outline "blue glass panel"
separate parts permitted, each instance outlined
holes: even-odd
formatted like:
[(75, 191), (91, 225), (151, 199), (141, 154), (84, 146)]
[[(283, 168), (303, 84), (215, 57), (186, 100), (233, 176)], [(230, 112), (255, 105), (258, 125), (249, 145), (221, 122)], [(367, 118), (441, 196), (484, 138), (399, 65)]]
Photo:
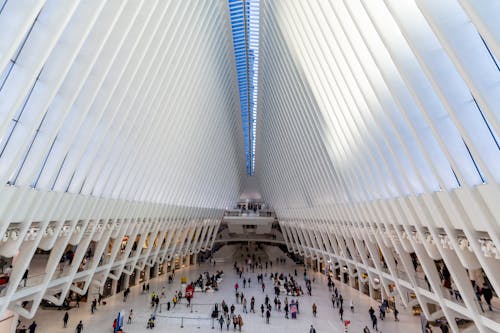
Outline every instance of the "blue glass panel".
[(259, 55), (259, 15), (260, 13), (259, 0), (228, 0), (230, 12), (233, 37), (233, 42), (239, 89), (241, 114), (242, 119), (246, 161), (246, 170), (248, 175), (254, 175), (255, 171), (255, 151), (257, 108), (258, 67)]

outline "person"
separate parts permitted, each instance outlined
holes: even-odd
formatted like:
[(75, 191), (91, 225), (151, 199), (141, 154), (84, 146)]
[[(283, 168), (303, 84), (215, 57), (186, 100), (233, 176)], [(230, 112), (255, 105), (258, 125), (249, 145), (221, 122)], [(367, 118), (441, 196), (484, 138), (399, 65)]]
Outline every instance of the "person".
[(492, 307), (491, 300), (493, 296), (492, 290), (490, 289), (488, 285), (484, 284), (482, 288), (482, 294), (488, 306), (490, 311), (493, 311)]
[(80, 304), (79, 304), (81, 300), (81, 296), (82, 295), (78, 294), (76, 296), (76, 307), (79, 308), (80, 306)]
[(21, 329), (20, 328), (18, 332), (21, 333), (27, 333), (27, 330), (25, 325), (23, 325)]
[(480, 289), (479, 285), (475, 284), (474, 291), (475, 289), (475, 294), (479, 304), (482, 312), (484, 312), (483, 305), (482, 307), (481, 294), (482, 296), (481, 287)]
[(352, 298), (350, 301), (350, 306), (351, 312), (354, 312), (354, 306)]
[(340, 320), (343, 321), (343, 314), (344, 312), (343, 307), (340, 307), (339, 310)]
[(261, 304), (261, 314), (263, 318), (264, 316), (264, 304)]
[(31, 325), (29, 327), (29, 333), (35, 333), (35, 328), (36, 330), (37, 325), (35, 321), (33, 321)]
[(444, 333), (449, 333), (449, 328), (447, 324), (445, 324), (447, 323), (443, 321), (440, 325), (441, 332)]
[(370, 333), (370, 331), (368, 327), (369, 326), (365, 326), (364, 330), (363, 328), (363, 333)]
[(83, 324), (81, 320), (80, 320), (76, 328), (76, 333), (82, 333), (83, 329)]
[(271, 315), (271, 313), (269, 309), (266, 311), (266, 324), (269, 324), (269, 320)]
[(229, 331), (230, 323), (231, 323), (230, 316), (229, 314), (226, 314), (226, 326), (228, 331)]
[(246, 288), (246, 280), (244, 277), (243, 282), (243, 287)]
[(23, 275), (22, 280), (24, 283), (24, 285), (22, 286), (26, 287), (27, 280), (28, 276), (28, 269), (26, 269)]
[(425, 327), (425, 331), (423, 332), (428, 333), (432, 333), (432, 330), (429, 323), (427, 323)]
[(155, 318), (154, 314), (152, 314), (149, 319), (147, 324), (147, 328), (153, 329), (155, 325)]
[(103, 296), (100, 292), (98, 295), (98, 305), (101, 306), (101, 304)]
[(224, 318), (222, 314), (221, 315), (218, 321), (219, 321), (220, 325), (220, 329), (222, 332), (224, 322)]
[(63, 318), (63, 327), (66, 328), (67, 326), (67, 325), (69, 318), (69, 314), (66, 310), (66, 312)]
[(395, 321), (398, 322), (399, 320), (398, 316), (399, 312), (397, 309), (398, 308), (394, 308), (394, 313)]
[(235, 283), (234, 287), (235, 289), (236, 294), (238, 291), (239, 286), (238, 283)]
[(313, 316), (316, 317), (317, 309), (317, 305), (314, 303), (313, 302), (312, 308)]
[(127, 324), (131, 324), (132, 323), (133, 313), (133, 309), (131, 309), (129, 313)]
[(238, 325), (240, 333), (241, 331), (241, 329), (243, 325), (243, 320), (241, 315), (239, 314), (237, 319), (238, 321)]
[(312, 326), (314, 325), (311, 325), (309, 333), (316, 333), (316, 331), (314, 327)]
[(378, 331), (377, 320), (376, 314), (375, 316), (374, 313), (371, 317), (372, 323), (372, 328)]

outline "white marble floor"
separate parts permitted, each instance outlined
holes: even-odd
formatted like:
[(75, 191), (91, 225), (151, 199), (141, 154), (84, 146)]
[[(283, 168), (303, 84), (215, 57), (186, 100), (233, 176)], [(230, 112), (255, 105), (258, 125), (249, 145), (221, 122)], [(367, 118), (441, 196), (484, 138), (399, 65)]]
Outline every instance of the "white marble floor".
[[(217, 270), (224, 270), (225, 275), (219, 291), (211, 294), (195, 293), (192, 310), (186, 307), (185, 302), (168, 312), (162, 307), (162, 313), (158, 311), (155, 331), (204, 332), (220, 331), (217, 322), (213, 331), (210, 316), (212, 304), (224, 300), (230, 305), (234, 302), (237, 314), (242, 312), (242, 305), (236, 303), (233, 286), (237, 280), (241, 287), (242, 282), (232, 269), (232, 257), (224, 263), (218, 262), (216, 266), (205, 264), (190, 267), (177, 272), (173, 284), (168, 285), (165, 278), (154, 279), (150, 281), (150, 291), (160, 292), (164, 286), (167, 292), (161, 303), (171, 299), (174, 291), (179, 289), (181, 276), (186, 275), (189, 281), (206, 271), (213, 273)], [(81, 307), (69, 311), (70, 318), (68, 328), (63, 328), (63, 319), (64, 311), (50, 310), (39, 310), (35, 318), (38, 325), (37, 332), (49, 332), (53, 333), (74, 332), (78, 321), (83, 320), (84, 332), (112, 332), (113, 320), (120, 310), (127, 316), (130, 309), (134, 310), (135, 316), (132, 324), (123, 326), (125, 332), (150, 332), (146, 327), (146, 322), (152, 312), (149, 294), (143, 294), (140, 286), (131, 287), (131, 294), (125, 304), (122, 293), (106, 299), (107, 305), (99, 307), (95, 314), (90, 314), (90, 304), (81, 302)], [(318, 333), (325, 332), (344, 332), (344, 328), (338, 314), (338, 309), (333, 309), (331, 303), (325, 277), (316, 273), (316, 281), (313, 285), (312, 296), (303, 296), (299, 297), (300, 313), (297, 320), (284, 319), (284, 312), (272, 311), (270, 324), (266, 324), (259, 311), (255, 313), (242, 314), (244, 322), (243, 331), (264, 333), (271, 332), (305, 333), (309, 332), (310, 325), (314, 325)], [(362, 332), (365, 325), (369, 325), (368, 309), (372, 304), (376, 310), (379, 305), (368, 297), (357, 292), (346, 286), (339, 286), (344, 299), (345, 309), (344, 318), (352, 322), (348, 332)], [(392, 312), (384, 321), (379, 320), (379, 332), (390, 333), (409, 332), (420, 332), (420, 322), (418, 317), (414, 317), (400, 307), (400, 321), (395, 323)], [(256, 309), (263, 303), (266, 293), (273, 299), (273, 288), (266, 288), (265, 294), (257, 284), (257, 272), (243, 275), (252, 279), (252, 287), (242, 289), (249, 302), (253, 295), (256, 299)], [(303, 284), (303, 269), (289, 261), (285, 264), (277, 265), (274, 260), (272, 272), (292, 272), (297, 268), (299, 281)], [(311, 308), (314, 301), (318, 307), (317, 317), (313, 317)], [(352, 298), (355, 306), (355, 313), (350, 312), (348, 305)], [(230, 247), (220, 251), (235, 254)], [(182, 329), (180, 317), (185, 317)], [(29, 325), (30, 321), (24, 320), (23, 324)], [(269, 253), (271, 258), (278, 253)], [(271, 286), (269, 279), (266, 286)]]

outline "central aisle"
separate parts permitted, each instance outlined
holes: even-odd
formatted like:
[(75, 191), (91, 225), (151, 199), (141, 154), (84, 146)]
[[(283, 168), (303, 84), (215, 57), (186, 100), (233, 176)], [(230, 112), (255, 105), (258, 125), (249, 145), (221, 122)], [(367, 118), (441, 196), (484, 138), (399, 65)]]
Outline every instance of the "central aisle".
[[(132, 324), (123, 326), (124, 332), (151, 332), (146, 327), (147, 320), (153, 311), (150, 304), (150, 294), (154, 291), (160, 295), (164, 287), (167, 295), (160, 299), (161, 307), (156, 314), (156, 331), (208, 332), (212, 331), (212, 321), (210, 317), (214, 302), (221, 303), (223, 299), (230, 307), (233, 303), (236, 308), (235, 313), (242, 315), (244, 323), (242, 331), (254, 333), (280, 332), (297, 333), (308, 333), (312, 324), (318, 332), (345, 332), (338, 313), (338, 308), (332, 308), (330, 293), (324, 275), (307, 271), (316, 280), (312, 285), (312, 296), (299, 296), (299, 314), (297, 319), (284, 319), (284, 311), (279, 312), (274, 309), (274, 293), (272, 282), (269, 278), (269, 272), (289, 274), (297, 270), (298, 275), (296, 279), (306, 292), (303, 276), (304, 270), (302, 266), (296, 265), (275, 247), (265, 248), (273, 265), (261, 271), (268, 276), (264, 280), (266, 287), (265, 293), (257, 283), (257, 274), (261, 272), (257, 268), (254, 273), (245, 272), (240, 279), (233, 268), (233, 257), (241, 257), (239, 248), (227, 245), (214, 255), (216, 265), (205, 263), (177, 271), (173, 284), (167, 284), (167, 276), (149, 281), (150, 293), (142, 293), (142, 285), (133, 287), (126, 303), (123, 300), (123, 293), (107, 298), (105, 306), (99, 306), (95, 314), (91, 315), (89, 303), (81, 303), (81, 307), (69, 311), (69, 323), (67, 328), (62, 328), (64, 311), (50, 310), (40, 310), (35, 319), (38, 325), (37, 331), (54, 333), (73, 332), (79, 320), (83, 320), (84, 332), (112, 332), (113, 319), (120, 310), (124, 314), (126, 323), (129, 310), (133, 309), (135, 314)], [(186, 306), (185, 300), (170, 311), (166, 311), (165, 303), (172, 300), (174, 292), (179, 290), (181, 276), (187, 276), (188, 282), (194, 280), (205, 271), (213, 274), (218, 270), (224, 270), (224, 277), (218, 291), (213, 293), (194, 293), (192, 310)], [(366, 325), (371, 329), (368, 312), (370, 305), (378, 311), (378, 303), (354, 290), (335, 281), (344, 299), (344, 319), (351, 320), (350, 332), (361, 332)], [(400, 322), (395, 322), (392, 312), (388, 314), (385, 321), (379, 320), (378, 330), (386, 333), (395, 332), (420, 332), (419, 318), (410, 316), (405, 309), (400, 308)], [(256, 313), (243, 314), (242, 305), (236, 302), (234, 286), (237, 281), (247, 300), (249, 311), (251, 297), (254, 296), (256, 301)], [(261, 317), (260, 307), (267, 294), (273, 307), (269, 324), (265, 324), (265, 318)], [(252, 282), (250, 287), (243, 288), (242, 280), (250, 278)], [(316, 319), (312, 314), (312, 305), (315, 301), (318, 307)], [(285, 264), (276, 264), (276, 256), (287, 259)], [(355, 312), (351, 313), (349, 306), (351, 298), (354, 302)], [(219, 324), (215, 321), (215, 333), (220, 331)], [(199, 318), (183, 320), (183, 329), (180, 317)], [(24, 321), (27, 327), (31, 321)], [(280, 296), (282, 304), (285, 296)], [(289, 302), (294, 297), (288, 296)], [(241, 261), (237, 265), (244, 265)], [(230, 331), (234, 331), (231, 324)]]

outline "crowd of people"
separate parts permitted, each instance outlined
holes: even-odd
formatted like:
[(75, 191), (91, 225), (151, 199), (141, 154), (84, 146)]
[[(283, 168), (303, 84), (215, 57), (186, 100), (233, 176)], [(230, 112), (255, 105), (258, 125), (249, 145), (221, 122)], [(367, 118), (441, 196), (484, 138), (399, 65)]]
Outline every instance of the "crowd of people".
[[(211, 317), (218, 325), (221, 331), (230, 329), (242, 331), (244, 320), (255, 320), (251, 317), (244, 317), (260, 313), (263, 322), (270, 325), (272, 317), (296, 320), (300, 317), (300, 304), (310, 304), (313, 317), (320, 316), (318, 304), (311, 299), (303, 303), (303, 297), (312, 297), (316, 282), (314, 276), (304, 266), (303, 279), (299, 278), (297, 268), (292, 272), (279, 272), (279, 265), (272, 270), (273, 262), (257, 255), (259, 248), (251, 249), (247, 247), (246, 254), (241, 254), (233, 266), (236, 280), (234, 284), (235, 302), (233, 303), (225, 299), (213, 305)], [(141, 290), (150, 296), (151, 314), (146, 319), (146, 329), (155, 329), (156, 314), (161, 303), (166, 305), (166, 310), (171, 311), (182, 300), (186, 300), (186, 306), (190, 308), (193, 295), (179, 290), (167, 292), (167, 285), (151, 292), (149, 283), (144, 283)], [(327, 284), (331, 297), (332, 308), (337, 311), (342, 326), (345, 325), (344, 318), (344, 308), (347, 307), (351, 313), (355, 313), (355, 306), (352, 298), (346, 300), (332, 278), (328, 275)], [(223, 270), (218, 270), (213, 273), (203, 272), (187, 285), (198, 292), (217, 291), (224, 276)], [(378, 332), (378, 320), (386, 320), (387, 313), (391, 311), (394, 315), (394, 321), (398, 321), (399, 312), (394, 305), (390, 306), (386, 299), (378, 306), (378, 317), (375, 310), (372, 306), (368, 311), (371, 329)], [(102, 293), (92, 300), (90, 306), (91, 313), (95, 312), (102, 303)], [(127, 324), (131, 325), (135, 314), (134, 310), (130, 309), (127, 319)], [(115, 318), (112, 329), (119, 332), (124, 331)], [(67, 328), (70, 314), (66, 311), (63, 318), (63, 327)], [(125, 288), (122, 301), (126, 302), (131, 289)], [(83, 324), (81, 320), (75, 328), (76, 333), (83, 331)], [(443, 333), (448, 333), (447, 323), (441, 323), (440, 327)], [(175, 276), (175, 270), (168, 278), (168, 284), (172, 283)], [(35, 331), (37, 323), (33, 322), (29, 329), (30, 333)], [(284, 258), (276, 258), (276, 264), (286, 263)], [(367, 324), (363, 329), (363, 333), (371, 333), (370, 329)], [(316, 328), (311, 324), (310, 333), (316, 333)], [(254, 272), (256, 268), (261, 270), (255, 276)], [(429, 325), (425, 328), (432, 331)], [(306, 293), (302, 290), (304, 285)], [(256, 278), (256, 283), (251, 278)], [(266, 284), (270, 286), (266, 290)]]

